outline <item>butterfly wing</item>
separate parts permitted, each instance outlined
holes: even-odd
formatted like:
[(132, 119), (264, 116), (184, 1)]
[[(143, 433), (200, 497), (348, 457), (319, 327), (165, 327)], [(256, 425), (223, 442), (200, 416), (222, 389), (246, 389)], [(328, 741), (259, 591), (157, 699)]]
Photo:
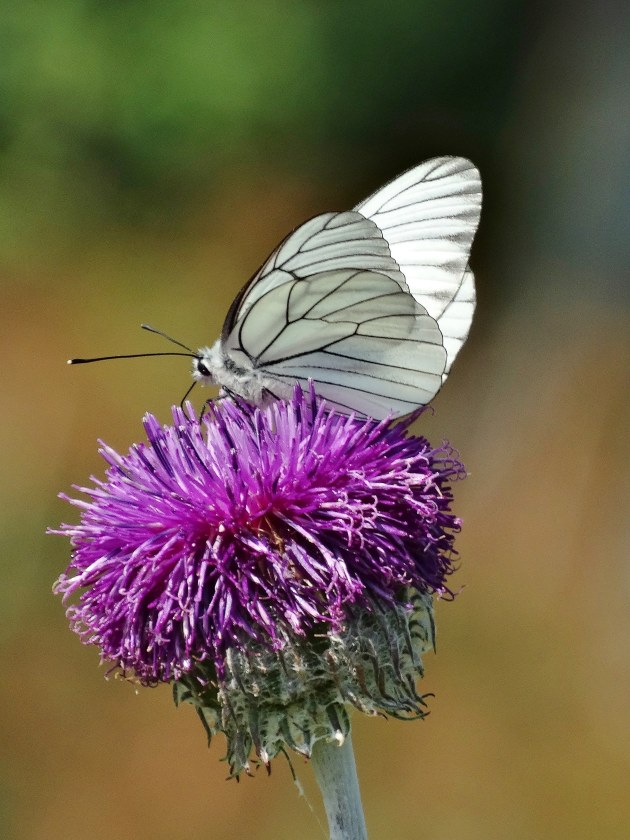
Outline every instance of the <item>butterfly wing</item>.
[(405, 280), (391, 255), (389, 246), (375, 223), (359, 213), (353, 211), (325, 213), (310, 219), (291, 233), (272, 253), (266, 261), (243, 288), (231, 306), (225, 321), (222, 336), (224, 340), (238, 320), (267, 292), (293, 279), (303, 279), (322, 272), (347, 268), (373, 270), (395, 279), (401, 287), (406, 289)]
[(352, 411), (377, 418), (405, 414), (430, 401), (441, 385), (446, 359), (441, 333), (435, 320), (394, 278), (378, 272), (339, 268), (299, 279), (294, 276), (269, 288), (248, 301), (223, 342), (223, 351), (237, 367), (254, 370), (263, 379), (266, 390), (279, 397), (286, 395), (294, 381), (306, 385), (309, 379), (315, 380), (317, 392), (330, 404), (345, 413)]
[(482, 194), (479, 172), (466, 158), (442, 157), (427, 161), (401, 175), (359, 204), (355, 209), (378, 226), (415, 299), (435, 318), (443, 334), (447, 357), (444, 378), (469, 333), (475, 306), (475, 292), (474, 277), (468, 265), (471, 244), (479, 222)]

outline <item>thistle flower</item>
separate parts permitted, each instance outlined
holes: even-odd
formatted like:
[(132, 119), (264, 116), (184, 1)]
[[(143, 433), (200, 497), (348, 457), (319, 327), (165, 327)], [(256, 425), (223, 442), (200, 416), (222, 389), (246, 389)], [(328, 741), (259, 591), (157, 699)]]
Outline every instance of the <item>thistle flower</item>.
[(151, 414), (144, 418), (147, 440), (121, 456), (105, 444), (100, 451), (109, 466), (104, 481), (92, 477), (93, 487), (76, 487), (87, 499), (66, 499), (82, 510), (79, 525), (63, 525), (56, 532), (71, 538), (73, 560), (54, 590), (75, 601), (66, 611), (71, 625), (85, 643), (100, 647), (101, 658), (144, 685), (172, 682), (176, 700), (194, 703), (209, 735), (225, 732), (232, 774), (249, 771), (251, 750), (265, 763), (288, 746), (308, 756), (321, 738), (342, 740), (349, 733), (348, 708), (405, 717), (423, 716), (425, 705), (414, 684), (422, 670), (421, 654), (433, 645), (432, 596), (451, 594), (445, 583), (454, 566), (453, 538), (461, 523), (451, 512), (450, 481), (463, 476), (463, 468), (448, 447), (433, 449), (425, 439), (409, 434), (409, 421), (394, 425), (330, 413), (324, 403), (297, 387), (291, 400), (257, 408), (225, 399), (215, 404), (200, 422), (190, 409), (173, 408), (173, 425), (162, 426)]

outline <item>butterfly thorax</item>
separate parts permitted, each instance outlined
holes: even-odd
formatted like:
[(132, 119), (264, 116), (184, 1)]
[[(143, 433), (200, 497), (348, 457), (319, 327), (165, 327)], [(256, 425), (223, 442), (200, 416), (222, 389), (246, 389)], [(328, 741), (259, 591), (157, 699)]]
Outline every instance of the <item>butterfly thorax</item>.
[[(226, 391), (235, 394), (256, 405), (261, 405), (267, 402), (268, 388), (272, 381), (249, 363), (249, 359), (244, 359), (243, 364), (238, 363), (226, 353), (221, 338), (210, 347), (200, 348), (193, 362), (192, 377), (203, 385), (217, 385)], [(274, 389), (276, 392), (278, 383), (273, 381)]]

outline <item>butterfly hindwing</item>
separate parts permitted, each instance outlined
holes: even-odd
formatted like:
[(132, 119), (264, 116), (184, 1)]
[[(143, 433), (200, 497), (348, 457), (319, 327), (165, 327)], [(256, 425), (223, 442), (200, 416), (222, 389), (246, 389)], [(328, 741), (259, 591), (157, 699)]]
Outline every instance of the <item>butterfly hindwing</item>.
[[(375, 417), (407, 413), (432, 398), (440, 387), (446, 359), (441, 333), (434, 319), (392, 278), (376, 272), (339, 269), (301, 279), (293, 278), (269, 290), (255, 300), (238, 319), (224, 343), (224, 352), (240, 365), (245, 357), (253, 369), (265, 377), (266, 389), (279, 396), (286, 391), (286, 385), (297, 381), (304, 384), (313, 378), (318, 394), (343, 411), (354, 411)], [(274, 393), (274, 382), (280, 387)]]

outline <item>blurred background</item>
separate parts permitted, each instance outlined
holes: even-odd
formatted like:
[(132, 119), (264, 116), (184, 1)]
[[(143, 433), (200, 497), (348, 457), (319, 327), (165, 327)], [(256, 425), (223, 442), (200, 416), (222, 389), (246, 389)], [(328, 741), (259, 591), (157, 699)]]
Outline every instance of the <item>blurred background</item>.
[(456, 488), (457, 511), (465, 518), (456, 602), (438, 604), (438, 651), (427, 659), (423, 691), (435, 693), (428, 720), (412, 723), (354, 718), (355, 746), (371, 840), (430, 838), (434, 840), (627, 838), (630, 834), (629, 500), (630, 236), (630, 7), (624, 2), (534, 4), (512, 0), (449, 0), (256, 2), (5, 0), (0, 11), (0, 309), (3, 370), (0, 631), (4, 696), (0, 743), (0, 834), (13, 840), (137, 838), (322, 838), (324, 818), (308, 764), (293, 760), (307, 797), (300, 797), (282, 758), (274, 763), (272, 775), (228, 783), (220, 738), (209, 749), (192, 708), (173, 708), (168, 687), (141, 690), (104, 676), (96, 653), (73, 636), (50, 586), (70, 560), (68, 543), (43, 531), (76, 515), (56, 494), (103, 472), (95, 443), (99, 437), (121, 450), (142, 437), (140, 418), (149, 409), (165, 421), (190, 382), (186, 359), (144, 359), (68, 369), (68, 357), (168, 350), (164, 341), (137, 328), (147, 321), (194, 348), (214, 341), (235, 293), (288, 230), (319, 211), (346, 209), (407, 168), (436, 154), (467, 155), (481, 169), (486, 198), (473, 255), (480, 302), (470, 340), (419, 431), (458, 446), (471, 476)]

